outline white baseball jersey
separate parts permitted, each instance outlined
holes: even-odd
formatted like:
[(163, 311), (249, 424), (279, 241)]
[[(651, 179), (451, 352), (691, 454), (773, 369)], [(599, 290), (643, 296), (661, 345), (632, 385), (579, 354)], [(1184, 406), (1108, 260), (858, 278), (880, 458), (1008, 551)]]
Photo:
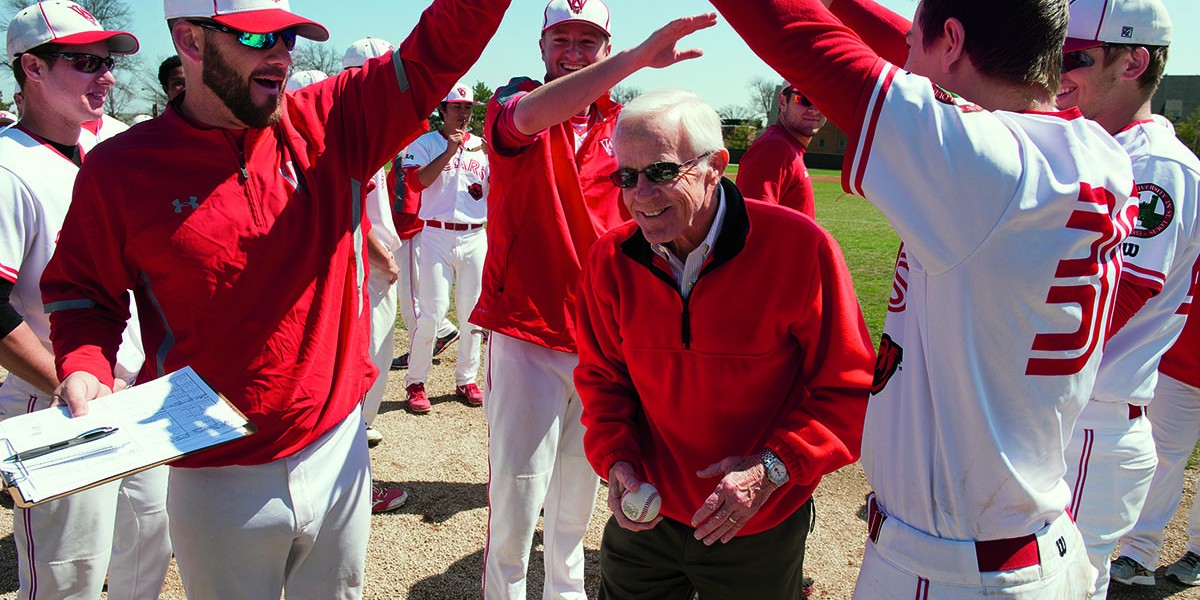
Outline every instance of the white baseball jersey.
[(1139, 211), (1135, 229), (1123, 245), (1125, 278), (1131, 278), (1158, 291), (1107, 343), (1093, 394), (1095, 400), (1146, 405), (1152, 399), (1157, 379), (1157, 369), (1161, 357), (1179, 336), (1186, 318), (1186, 307), (1191, 301), (1192, 268), (1200, 253), (1200, 161), (1166, 128), (1152, 121), (1133, 123), (1115, 136), (1131, 157), (1139, 202)]
[(884, 511), (926, 534), (957, 540), (1003, 539), (1035, 532), (1062, 514), (1070, 499), (1062, 451), (1075, 420), (1089, 396), (1103, 347), (1120, 268), (1119, 245), (1133, 225), (1132, 173), (1127, 156), (1112, 137), (1076, 110), (1055, 114), (985, 111), (933, 86), (929, 80), (887, 65), (877, 80), (862, 132), (851, 151), (852, 168), (842, 173), (846, 189), (867, 198), (884, 213), (904, 243), (881, 343), (873, 393), (866, 417), (861, 463)]
[[(53, 352), (49, 337), (49, 320), (43, 306), (39, 284), (44, 269), (56, 247), (58, 236), (70, 202), (78, 167), (56, 150), (31, 136), (17, 126), (0, 132), (0, 277), (15, 283), (11, 303), (48, 352)], [(131, 314), (130, 325), (126, 327), (115, 374), (130, 383), (140, 368), (144, 357), (138, 344), (129, 333), (139, 331), (135, 315)], [(4, 385), (6, 394), (21, 390), (32, 393), (35, 389), (15, 375), (10, 374)], [(85, 130), (80, 137), (80, 145), (84, 152), (90, 150), (96, 138)]]
[[(441, 176), (430, 186), (422, 191), (419, 218), (453, 223), (476, 224), (485, 223), (487, 214), (486, 202), (489, 168), (483, 139), (466, 134), (457, 154), (448, 162)], [(440, 131), (432, 131), (421, 136), (409, 146), (403, 162), (404, 167), (423, 167), (447, 150), (447, 141)]]

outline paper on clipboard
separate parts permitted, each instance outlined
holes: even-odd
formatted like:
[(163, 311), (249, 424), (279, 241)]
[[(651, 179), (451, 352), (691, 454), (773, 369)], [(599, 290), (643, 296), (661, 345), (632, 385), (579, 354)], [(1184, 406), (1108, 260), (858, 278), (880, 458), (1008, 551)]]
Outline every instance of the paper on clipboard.
[[(30, 506), (50, 500), (174, 460), (188, 454), (250, 435), (256, 430), (242, 413), (216, 392), (188, 366), (168, 375), (93, 401), (89, 405), (89, 414), (73, 419), (65, 406), (42, 410), (0, 421), (0, 474), (19, 506)], [(28, 460), (18, 460), (17, 453), (67, 440), (88, 431), (102, 427), (116, 427), (117, 431), (101, 439), (59, 450)]]

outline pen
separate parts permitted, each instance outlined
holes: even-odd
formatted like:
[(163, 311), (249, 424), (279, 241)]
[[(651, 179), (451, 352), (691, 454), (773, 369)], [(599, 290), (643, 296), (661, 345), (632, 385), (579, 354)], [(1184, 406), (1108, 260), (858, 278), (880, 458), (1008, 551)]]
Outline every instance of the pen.
[(117, 427), (101, 427), (84, 432), (73, 438), (16, 453), (5, 460), (5, 462), (27, 461), (36, 458), (64, 449), (101, 439), (109, 436), (118, 431)]

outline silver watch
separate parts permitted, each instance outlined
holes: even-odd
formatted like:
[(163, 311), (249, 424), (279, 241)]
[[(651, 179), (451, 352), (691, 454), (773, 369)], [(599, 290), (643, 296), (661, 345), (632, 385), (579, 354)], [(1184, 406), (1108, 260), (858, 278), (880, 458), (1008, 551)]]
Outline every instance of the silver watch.
[(760, 455), (760, 459), (765, 469), (766, 476), (770, 481), (778, 486), (784, 485), (789, 479), (788, 472), (786, 466), (778, 456), (771, 449), (764, 449)]

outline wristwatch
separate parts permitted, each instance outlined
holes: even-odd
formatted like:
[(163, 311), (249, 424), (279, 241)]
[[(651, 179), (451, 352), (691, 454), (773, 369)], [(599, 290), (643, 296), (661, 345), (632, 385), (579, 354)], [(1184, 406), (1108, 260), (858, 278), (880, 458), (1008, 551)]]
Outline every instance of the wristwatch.
[(760, 459), (764, 467), (767, 478), (773, 483), (778, 486), (784, 485), (789, 479), (788, 472), (786, 466), (778, 456), (771, 449), (764, 449), (760, 455)]

